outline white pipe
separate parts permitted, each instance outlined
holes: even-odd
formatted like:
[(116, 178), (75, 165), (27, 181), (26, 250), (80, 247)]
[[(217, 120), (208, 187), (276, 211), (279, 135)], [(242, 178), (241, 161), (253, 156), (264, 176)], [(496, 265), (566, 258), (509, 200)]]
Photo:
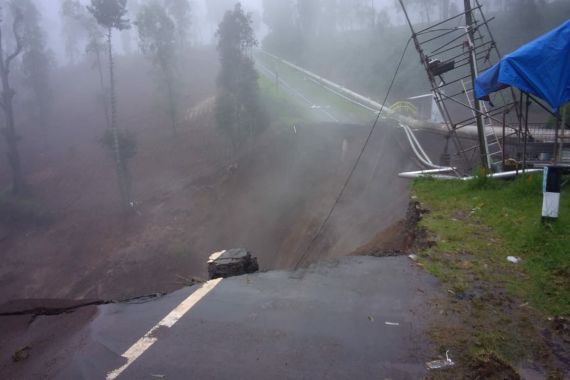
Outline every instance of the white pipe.
[[(393, 119), (406, 124), (414, 128), (430, 130), (431, 132), (440, 133), (444, 135), (448, 135), (449, 131), (446, 125), (430, 122), (417, 120), (413, 118), (401, 115), (387, 107), (382, 108), (381, 104), (365, 96), (359, 94), (294, 64), (270, 53), (264, 50), (259, 50), (264, 54), (304, 74), (319, 84), (327, 91), (340, 95), (338, 92), (343, 93), (343, 97), (352, 98), (354, 103), (370, 110), (371, 108), (377, 112), (383, 112)], [(476, 138), (478, 134), (476, 127), (466, 126), (456, 130), (456, 134), (466, 137)]]
[[(379, 110), (382, 110), (382, 105), (369, 98), (365, 97), (350, 90), (333, 82), (321, 77), (290, 62), (274, 55), (264, 50), (260, 50), (265, 54), (276, 60), (277, 60), (305, 74), (306, 75), (315, 79), (321, 83), (336, 89), (364, 102)], [(387, 108), (388, 113), (395, 113), (392, 111)]]
[(410, 175), (422, 175), (437, 174), (449, 172), (452, 172), (456, 169), (452, 167), (445, 167), (447, 168), (435, 169), (426, 170), (407, 172), (401, 174)]
[(414, 142), (410, 136), (410, 133), (407, 128), (403, 128), (404, 131), (406, 135), (414, 153), (420, 162), (426, 166), (437, 169), (441, 168), (433, 164), (429, 158), (427, 159), (420, 154), (417, 149)]
[[(363, 104), (341, 93), (335, 90), (328, 88), (325, 89), (328, 90), (328, 91), (356, 105), (372, 112), (377, 115), (379, 111), (376, 109)], [(313, 78), (309, 78), (312, 82), (320, 86), (322, 86), (323, 85)]]
[[(424, 177), (428, 177), (436, 179), (449, 180), (455, 180), (468, 181), (477, 178), (473, 176), (466, 177), (462, 177), (439, 175), (431, 175), (429, 171), (421, 171), (419, 172), (408, 172), (400, 173), (399, 177), (403, 178), (414, 179)], [(505, 172), (488, 175), (489, 178), (498, 179), (507, 179), (516, 177), (520, 175), (543, 172), (543, 169), (527, 169), (523, 172), (522, 170)]]
[(415, 135), (411, 129), (408, 125), (402, 124), (400, 122), (400, 126), (401, 126), (406, 130), (407, 130), (409, 134), (413, 140), (420, 151), (426, 159), (430, 164), (434, 164), (433, 163), (417, 139)]

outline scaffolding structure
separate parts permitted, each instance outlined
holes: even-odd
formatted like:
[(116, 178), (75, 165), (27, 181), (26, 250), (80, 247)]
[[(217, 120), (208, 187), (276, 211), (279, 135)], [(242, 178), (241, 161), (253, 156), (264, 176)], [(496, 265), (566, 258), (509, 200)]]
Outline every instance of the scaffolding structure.
[[(476, 100), (474, 93), (474, 84), (478, 74), (490, 68), (502, 58), (489, 25), (493, 19), (488, 19), (483, 12), (483, 7), (478, 0), (464, 0), (464, 10), (460, 13), (441, 21), (417, 30), (411, 20), (403, 0), (399, 0), (403, 11), (412, 33), (412, 38), (428, 77), (435, 102), (449, 132), (449, 137), (455, 146), (455, 156), (450, 158), (453, 165), (471, 170), (479, 152), (480, 166), (490, 172), (501, 171), (507, 158), (505, 151), (505, 141), (514, 138), (521, 141), (521, 136), (526, 136), (523, 109), (521, 105), (522, 98), (512, 89), (498, 92), (491, 97), (492, 107), (487, 107), (484, 102)], [(468, 129), (477, 136), (477, 143), (473, 144), (460, 137), (461, 131)]]

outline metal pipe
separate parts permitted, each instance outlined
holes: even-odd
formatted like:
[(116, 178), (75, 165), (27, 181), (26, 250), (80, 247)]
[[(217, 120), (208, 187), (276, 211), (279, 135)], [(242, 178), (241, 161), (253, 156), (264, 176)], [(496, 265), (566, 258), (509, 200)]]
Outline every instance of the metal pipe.
[[(429, 173), (429, 171), (421, 171), (417, 172), (407, 172), (399, 173), (399, 177), (403, 178), (412, 179), (427, 177), (435, 179), (447, 180), (451, 180), (468, 181), (473, 180), (477, 177), (472, 176), (464, 177), (448, 176)], [(491, 174), (486, 176), (489, 178), (496, 179), (507, 179), (514, 178), (520, 175), (519, 170), (515, 171), (511, 171)], [(530, 169), (526, 171), (527, 174), (532, 173), (538, 173), (543, 172), (543, 169)]]

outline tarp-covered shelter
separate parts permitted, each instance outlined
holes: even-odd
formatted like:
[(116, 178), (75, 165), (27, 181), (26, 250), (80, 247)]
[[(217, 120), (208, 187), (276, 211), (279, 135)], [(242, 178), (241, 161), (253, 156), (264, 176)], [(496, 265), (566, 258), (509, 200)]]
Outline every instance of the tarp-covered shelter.
[(564, 24), (516, 50), (503, 58), (500, 62), (481, 74), (476, 80), (475, 87), (475, 92), (477, 99), (488, 100), (491, 93), (510, 87), (514, 87), (526, 93), (539, 97), (549, 104), (553, 112), (557, 112), (561, 106), (570, 101), (570, 19)]

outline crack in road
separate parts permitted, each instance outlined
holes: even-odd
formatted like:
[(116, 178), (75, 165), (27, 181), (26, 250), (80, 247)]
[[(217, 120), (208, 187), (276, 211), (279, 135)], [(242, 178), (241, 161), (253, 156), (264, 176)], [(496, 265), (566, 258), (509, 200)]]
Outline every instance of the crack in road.
[(6, 312), (0, 312), (0, 317), (19, 316), (31, 315), (35, 318), (41, 316), (54, 316), (73, 312), (79, 309), (91, 306), (98, 306), (112, 304), (140, 304), (150, 302), (165, 296), (168, 293), (156, 293), (154, 294), (146, 295), (129, 298), (121, 300), (97, 300), (82, 302), (69, 306), (63, 307), (44, 307), (40, 306), (28, 309)]

